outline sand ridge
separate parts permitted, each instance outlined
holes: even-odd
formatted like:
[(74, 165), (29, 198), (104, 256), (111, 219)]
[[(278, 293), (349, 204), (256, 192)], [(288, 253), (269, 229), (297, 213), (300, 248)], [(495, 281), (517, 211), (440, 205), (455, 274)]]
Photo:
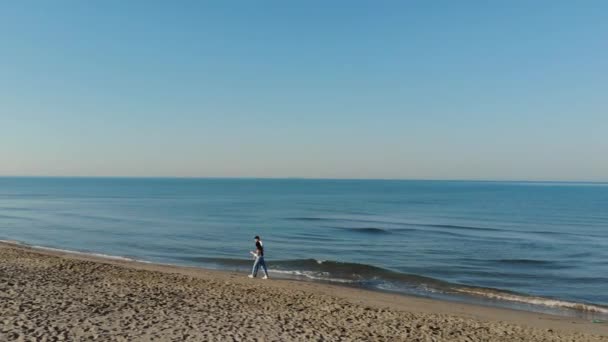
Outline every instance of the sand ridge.
[(542, 328), (491, 320), (482, 320), (450, 314), (402, 310), (395, 308), (370, 305), (356, 298), (368, 292), (343, 289), (349, 296), (335, 296), (336, 286), (325, 292), (323, 285), (308, 286), (292, 281), (265, 281), (247, 279), (244, 275), (200, 270), (180, 271), (176, 268), (149, 266), (125, 262), (106, 262), (89, 258), (44, 252), (0, 243), (0, 341), (83, 341), (87, 340), (114, 341), (417, 341), (608, 341), (608, 337), (560, 330), (558, 321), (554, 328)]

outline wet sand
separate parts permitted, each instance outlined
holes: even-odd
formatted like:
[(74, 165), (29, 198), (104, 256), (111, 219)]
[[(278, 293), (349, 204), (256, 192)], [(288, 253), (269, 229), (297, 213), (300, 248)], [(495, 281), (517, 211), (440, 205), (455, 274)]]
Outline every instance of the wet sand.
[(249, 279), (245, 274), (108, 259), (85, 255), (33, 249), (8, 243), (0, 243), (0, 341), (71, 341), (92, 340), (135, 341), (364, 341), (608, 341), (608, 324), (597, 324), (578, 319), (381, 293), (317, 283), (273, 279), (269, 280)]

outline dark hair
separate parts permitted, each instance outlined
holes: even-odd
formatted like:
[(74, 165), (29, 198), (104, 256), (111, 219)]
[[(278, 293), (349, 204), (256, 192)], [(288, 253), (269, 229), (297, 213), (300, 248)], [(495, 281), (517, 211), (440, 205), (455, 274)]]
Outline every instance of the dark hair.
[(259, 241), (260, 237), (256, 235), (254, 238), (254, 239), (258, 239)]

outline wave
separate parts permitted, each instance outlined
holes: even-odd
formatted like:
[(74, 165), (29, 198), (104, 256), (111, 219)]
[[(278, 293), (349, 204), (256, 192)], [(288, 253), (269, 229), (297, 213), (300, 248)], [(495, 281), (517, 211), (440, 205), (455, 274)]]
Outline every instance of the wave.
[(102, 253), (86, 252), (70, 250), (61, 249), (57, 248), (47, 247), (35, 245), (28, 246), (37, 249), (52, 251), (71, 254), (84, 255), (98, 257), (105, 259), (117, 260), (124, 261), (131, 261), (149, 263), (149, 262), (132, 258), (113, 255), (104, 254)]
[(459, 225), (439, 224), (417, 224), (421, 226), (432, 227), (441, 228), (456, 229), (467, 230), (488, 231), (510, 231), (498, 228), (489, 228), (485, 227), (467, 226)]
[(587, 303), (573, 302), (562, 300), (524, 295), (491, 289), (477, 288), (456, 288), (455, 290), (458, 292), (470, 295), (479, 296), (486, 298), (510, 302), (514, 302), (531, 305), (535, 305), (556, 308), (561, 308), (593, 313), (608, 314), (608, 307), (590, 304)]
[(177, 259), (185, 261), (201, 263), (212, 264), (229, 267), (235, 267), (250, 266), (253, 259), (244, 259), (222, 258), (195, 257), (184, 256)]
[(286, 218), (286, 220), (301, 221), (328, 221), (337, 220), (335, 219), (324, 218), (316, 217), (288, 217), (290, 218)]
[(147, 261), (126, 257), (93, 252), (88, 252), (73, 250), (64, 249), (44, 246), (36, 245), (32, 245), (18, 241), (10, 240), (1, 240), (0, 238), (0, 243), (10, 244), (17, 245), (39, 250), (43, 250), (61, 253), (80, 255), (87, 256), (92, 256), (101, 258), (105, 259), (125, 261), (136, 262), (151, 263)]
[(499, 259), (497, 260), (490, 260), (493, 262), (509, 264), (524, 265), (548, 265), (556, 263), (551, 261), (546, 260), (526, 259)]
[[(390, 227), (381, 228), (383, 229), (387, 228), (391, 230), (420, 230), (424, 231), (423, 227), (437, 228), (451, 230), (476, 231), (499, 232), (513, 232), (521, 234), (537, 234), (544, 235), (567, 236), (575, 236), (588, 238), (591, 237), (606, 237), (606, 235), (598, 234), (584, 234), (569, 232), (549, 231), (539, 230), (510, 229), (490, 227), (483, 227), (467, 225), (442, 224), (428, 223), (422, 223), (404, 222), (384, 220), (355, 219), (349, 218), (306, 217), (289, 217), (285, 220), (295, 221), (324, 222), (345, 222), (359, 224), (385, 225)], [(343, 227), (346, 229), (351, 228), (356, 229), (355, 227)], [(332, 228), (343, 228), (341, 227), (329, 227)]]
[(327, 226), (323, 226), (327, 228), (328, 228), (344, 230), (354, 232), (360, 233), (377, 234), (389, 234), (392, 233), (388, 230), (380, 228), (372, 227), (349, 227)]
[(35, 210), (31, 208), (19, 207), (0, 207), (0, 210), (20, 211), (33, 211)]
[(8, 240), (0, 239), (0, 243), (2, 243), (12, 245), (21, 245), (25, 246), (26, 245), (18, 241), (12, 240)]
[(321, 281), (325, 281), (333, 283), (354, 284), (355, 282), (354, 280), (337, 278), (333, 278), (321, 275), (322, 276), (315, 275), (314, 273), (306, 271), (290, 270), (282, 270), (272, 269), (268, 271), (271, 273), (276, 273), (297, 278), (306, 278), (312, 280)]
[(594, 253), (588, 252), (578, 252), (576, 253), (571, 253), (564, 256), (567, 258), (572, 258), (570, 259), (577, 258), (586, 258), (594, 256)]
[(98, 221), (115, 222), (122, 222), (129, 221), (129, 220), (120, 218), (103, 216), (91, 215), (82, 214), (67, 212), (60, 212), (55, 214), (59, 216), (78, 218), (81, 219), (86, 219)]
[(544, 231), (519, 231), (517, 232), (530, 233), (544, 235), (548, 235), (563, 236), (561, 235), (570, 236), (574, 236), (588, 238), (593, 238), (597, 237), (604, 238), (608, 236), (608, 235), (596, 234), (584, 234), (568, 232), (545, 231)]
[(309, 221), (332, 222), (349, 222), (356, 223), (377, 224), (381, 224), (388, 225), (399, 226), (403, 227), (412, 225), (412, 224), (401, 222), (392, 221), (376, 220), (363, 219), (341, 218), (315, 217), (289, 217), (284, 220), (295, 221)]
[(31, 221), (35, 221), (35, 219), (27, 217), (18, 216), (10, 215), (6, 215), (2, 214), (1, 216), (0, 214), (0, 219), (16, 220)]
[(445, 228), (469, 230), (503, 231), (505, 231), (504, 229), (496, 228), (481, 227), (460, 225), (438, 224), (421, 223), (403, 222), (396, 221), (376, 220), (361, 219), (339, 218), (311, 217), (290, 217), (286, 220), (301, 221), (316, 221), (339, 222), (348, 222), (372, 224), (382, 224), (395, 226), (402, 227), (426, 227)]
[[(371, 265), (327, 260), (307, 259), (292, 259), (288, 260), (267, 260), (265, 261), (275, 269), (307, 272), (307, 274), (330, 275), (334, 278), (338, 278), (353, 281), (362, 281), (378, 279), (397, 280), (408, 280), (412, 282), (424, 282), (436, 284), (447, 283), (433, 278), (416, 275), (402, 273)], [(229, 266), (251, 266), (251, 259), (216, 258), (200, 257), (182, 257), (181, 259), (185, 261), (201, 262)]]

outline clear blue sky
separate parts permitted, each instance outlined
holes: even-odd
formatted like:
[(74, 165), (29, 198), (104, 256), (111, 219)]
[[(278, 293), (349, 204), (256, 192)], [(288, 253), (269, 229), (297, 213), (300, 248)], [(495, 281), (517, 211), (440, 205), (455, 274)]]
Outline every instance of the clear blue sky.
[(608, 181), (608, 1), (154, 1), (57, 1), (5, 1), (0, 4), (0, 175), (161, 176), (484, 179), (571, 180)]

